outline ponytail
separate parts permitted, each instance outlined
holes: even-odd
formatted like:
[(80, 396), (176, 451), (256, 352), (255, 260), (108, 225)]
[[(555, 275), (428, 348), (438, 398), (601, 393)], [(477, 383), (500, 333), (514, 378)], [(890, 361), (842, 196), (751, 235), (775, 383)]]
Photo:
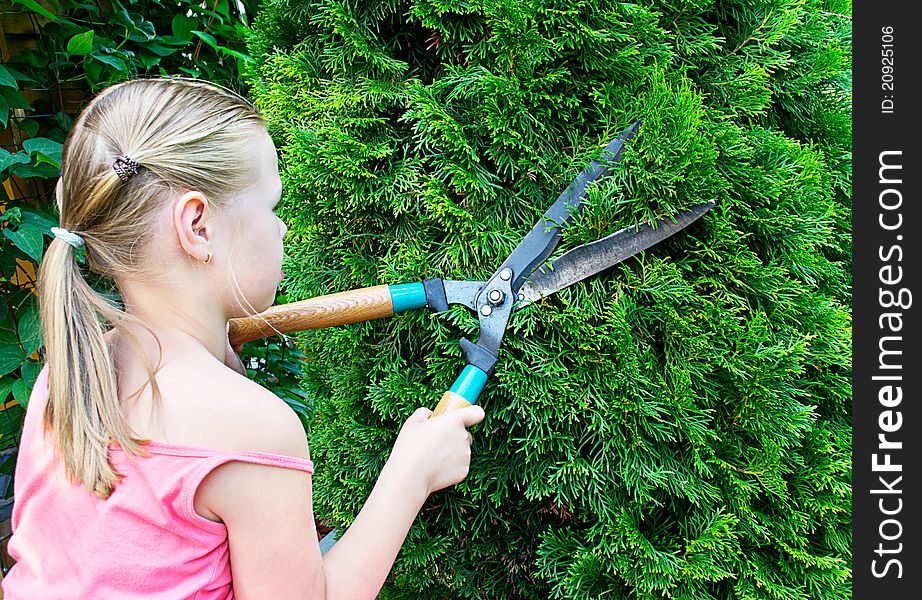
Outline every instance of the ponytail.
[(131, 434), (131, 429), (120, 407), (114, 363), (105, 337), (106, 325), (119, 322), (125, 314), (108, 300), (94, 291), (86, 281), (76, 260), (77, 249), (62, 239), (55, 239), (51, 243), (42, 261), (38, 277), (39, 304), (49, 375), (49, 392), (43, 421), (53, 434), (54, 445), (61, 454), (67, 476), (74, 483), (83, 482), (89, 491), (104, 499), (108, 497), (121, 477), (108, 460), (108, 445), (114, 441), (133, 454), (146, 455), (139, 443)]

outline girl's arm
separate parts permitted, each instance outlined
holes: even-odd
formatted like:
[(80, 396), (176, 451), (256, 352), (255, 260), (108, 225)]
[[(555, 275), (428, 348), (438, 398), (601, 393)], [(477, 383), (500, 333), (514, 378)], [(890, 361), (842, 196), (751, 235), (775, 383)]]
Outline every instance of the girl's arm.
[[(468, 472), (470, 456), (470, 435), (465, 428), (483, 420), (483, 409), (473, 406), (428, 420), (429, 410), (421, 407), (404, 425), (374, 489), (351, 527), (325, 556), (321, 556), (313, 519), (311, 476), (299, 471), (232, 461), (215, 469), (203, 482), (195, 498), (224, 521), (228, 534), (235, 596), (238, 600), (371, 599), (377, 595), (416, 515), (430, 493), (464, 479)], [(249, 449), (309, 459), (304, 432), (295, 413), (271, 393), (259, 387), (264, 396), (247, 404), (258, 407), (258, 414), (248, 414), (238, 427), (226, 422), (227, 430), (246, 431), (249, 439), (240, 441)], [(269, 410), (270, 400), (278, 408)]]
[(428, 420), (431, 411), (425, 408), (417, 410), (404, 425), (393, 451), (368, 499), (352, 525), (323, 558), (328, 598), (374, 598), (383, 584), (412, 523), (430, 493), (464, 479), (467, 475), (470, 459), (470, 437), (465, 428), (483, 420), (483, 411), (478, 406)]

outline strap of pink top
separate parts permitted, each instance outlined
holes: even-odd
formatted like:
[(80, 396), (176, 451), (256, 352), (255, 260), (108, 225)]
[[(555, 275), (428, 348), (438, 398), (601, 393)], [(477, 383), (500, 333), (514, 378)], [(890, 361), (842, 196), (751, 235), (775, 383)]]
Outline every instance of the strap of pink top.
[(314, 473), (314, 466), (312, 461), (304, 459), (254, 451), (237, 451), (235, 452), (224, 452), (209, 456), (191, 473), (184, 483), (180, 502), (186, 517), (192, 522), (209, 531), (220, 533), (225, 532), (225, 525), (205, 518), (198, 514), (194, 508), (194, 498), (199, 485), (210, 472), (227, 462), (236, 461), (303, 471), (310, 475)]

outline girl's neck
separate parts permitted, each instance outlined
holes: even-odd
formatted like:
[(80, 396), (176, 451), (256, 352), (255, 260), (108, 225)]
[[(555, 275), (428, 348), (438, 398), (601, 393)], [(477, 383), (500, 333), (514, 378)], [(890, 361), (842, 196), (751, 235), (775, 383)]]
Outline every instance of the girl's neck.
[(169, 289), (157, 286), (136, 284), (121, 287), (127, 313), (138, 319), (148, 327), (149, 331), (129, 324), (129, 331), (137, 337), (149, 357), (156, 363), (160, 351), (158, 339), (165, 357), (173, 351), (183, 352), (194, 347), (203, 349), (219, 360), (223, 360), (228, 342), (226, 332), (227, 318), (211, 295), (203, 293), (201, 289), (179, 286)]

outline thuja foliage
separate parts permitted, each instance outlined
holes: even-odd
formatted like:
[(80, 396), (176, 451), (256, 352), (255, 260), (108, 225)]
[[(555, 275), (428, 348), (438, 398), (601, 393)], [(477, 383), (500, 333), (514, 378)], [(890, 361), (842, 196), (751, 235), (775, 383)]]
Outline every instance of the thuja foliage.
[[(287, 282), (292, 298), (431, 277), (486, 280), (563, 188), (612, 137), (637, 118), (643, 123), (614, 176), (591, 190), (588, 208), (566, 232), (559, 251), (698, 202), (714, 200), (717, 207), (686, 231), (606, 272), (513, 315), (497, 370), (480, 399), (488, 417), (474, 429), (472, 473), (462, 484), (431, 496), (407, 538), (382, 597), (417, 598), (829, 599), (850, 597), (850, 121), (850, 3), (830, 0), (692, 0), (613, 2), (598, 0), (445, 0), (333, 1), (276, 0), (265, 4), (251, 40), (253, 94), (272, 124), (284, 163), (284, 217), (289, 223)], [(457, 340), (477, 336), (477, 320), (461, 307), (440, 315), (419, 310), (374, 322), (311, 332), (300, 339), (308, 360), (305, 386), (316, 403), (311, 435), (316, 511), (333, 526), (348, 527), (370, 491), (401, 422), (419, 405), (433, 406), (463, 366)]]

